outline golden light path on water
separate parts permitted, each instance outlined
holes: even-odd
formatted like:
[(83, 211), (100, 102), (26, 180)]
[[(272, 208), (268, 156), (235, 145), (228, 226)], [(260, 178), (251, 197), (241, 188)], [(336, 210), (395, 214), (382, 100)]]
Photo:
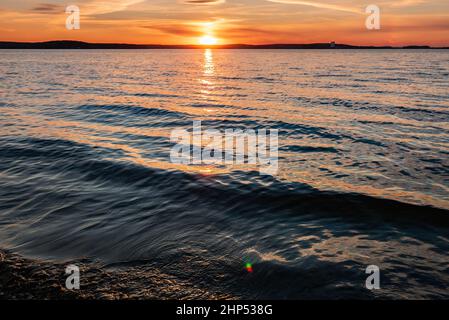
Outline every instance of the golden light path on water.
[[(89, 103), (109, 105), (134, 105), (150, 110), (164, 110), (182, 115), (189, 119), (184, 127), (190, 128), (193, 120), (202, 120), (218, 124), (220, 131), (239, 123), (250, 129), (257, 122), (268, 128), (279, 123), (296, 129), (288, 129), (289, 133), (280, 137), (280, 159), (277, 179), (307, 183), (319, 189), (354, 191), (377, 196), (421, 203), (431, 203), (440, 207), (449, 207), (448, 199), (437, 194), (448, 193), (449, 187), (440, 179), (435, 179), (428, 185), (430, 177), (410, 179), (396, 173), (402, 165), (410, 169), (419, 167), (412, 158), (394, 158), (406, 144), (418, 150), (420, 141), (427, 141), (425, 147), (436, 152), (448, 148), (438, 132), (449, 131), (449, 124), (445, 121), (434, 121), (430, 118), (392, 111), (395, 105), (413, 110), (413, 105), (426, 102), (415, 102), (413, 95), (422, 85), (413, 82), (409, 87), (394, 81), (379, 84), (372, 78), (371, 87), (363, 86), (346, 72), (342, 56), (335, 52), (331, 58), (319, 52), (316, 58), (309, 54), (295, 53), (296, 58), (289, 57), (282, 51), (275, 52), (268, 59), (247, 50), (236, 56), (231, 51), (207, 49), (187, 52), (171, 52), (166, 60), (155, 61), (151, 52), (140, 54), (140, 60), (136, 60), (133, 53), (123, 53), (121, 61), (112, 69), (107, 69), (113, 61), (107, 53), (98, 64), (98, 68), (88, 65), (90, 74), (85, 76), (86, 84), (97, 84), (95, 78), (110, 76), (110, 82), (101, 84), (105, 89), (118, 94), (102, 95), (101, 91), (91, 93), (87, 90), (81, 94), (72, 91), (65, 95), (65, 103), (72, 104)], [(19, 118), (18, 123), (24, 123), (17, 134), (29, 133), (44, 136), (58, 136), (91, 144), (117, 146), (126, 152), (125, 160), (166, 169), (213, 174), (230, 173), (234, 170), (252, 171), (258, 168), (252, 165), (228, 166), (201, 165), (183, 166), (170, 163), (169, 159), (155, 158), (145, 155), (146, 150), (120, 136), (124, 134), (165, 138), (169, 139), (173, 127), (161, 125), (170, 118), (160, 118), (155, 126), (132, 125), (129, 118), (113, 125), (85, 117), (76, 121), (72, 116), (64, 118), (59, 116), (63, 110), (53, 115), (25, 106), (20, 110), (4, 108), (4, 112)], [(354, 57), (352, 68), (363, 72), (364, 54)], [(437, 114), (445, 109), (444, 102), (432, 104), (432, 110)], [(429, 86), (425, 95), (439, 95), (440, 88)], [(126, 73), (131, 63), (141, 64), (132, 75)], [(322, 59), (333, 59), (326, 62), (333, 66), (323, 69)], [(376, 70), (383, 68), (387, 71), (395, 66), (376, 65)], [(367, 76), (380, 77), (377, 72), (367, 71)], [(413, 157), (420, 157), (430, 152), (422, 150)], [(369, 110), (370, 105), (381, 108), (382, 112)], [(380, 98), (369, 90), (385, 92)], [(265, 70), (266, 61), (277, 61)], [(71, 87), (83, 89), (82, 85), (75, 82)], [(85, 62), (80, 69), (81, 74), (87, 71)], [(158, 63), (165, 70), (160, 72), (155, 69)], [(411, 181), (416, 184), (414, 189), (409, 189)], [(376, 126), (385, 127), (385, 130), (372, 129)], [(385, 167), (378, 171), (379, 162)], [(339, 141), (351, 137), (344, 144)], [(303, 145), (305, 152), (297, 152)], [(6, 135), (11, 129), (2, 129)], [(253, 120), (246, 125), (244, 119)], [(44, 105), (52, 100), (39, 102)], [(303, 131), (296, 135), (294, 130)], [(145, 79), (154, 79), (152, 83)], [(413, 173), (419, 175), (419, 169)]]

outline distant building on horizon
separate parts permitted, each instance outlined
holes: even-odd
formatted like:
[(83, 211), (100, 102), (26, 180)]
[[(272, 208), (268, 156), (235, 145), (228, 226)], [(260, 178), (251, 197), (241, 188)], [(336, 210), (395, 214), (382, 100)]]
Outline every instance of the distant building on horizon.
[(330, 43), (330, 48), (335, 48), (336, 47), (336, 43), (333, 41), (331, 42)]

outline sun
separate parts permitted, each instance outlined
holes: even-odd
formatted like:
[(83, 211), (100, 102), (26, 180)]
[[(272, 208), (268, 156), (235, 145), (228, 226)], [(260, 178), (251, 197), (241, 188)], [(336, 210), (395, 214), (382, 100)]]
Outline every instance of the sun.
[(199, 39), (199, 43), (202, 45), (216, 45), (218, 43), (218, 39), (217, 39), (212, 36), (208, 35), (205, 35), (200, 38)]

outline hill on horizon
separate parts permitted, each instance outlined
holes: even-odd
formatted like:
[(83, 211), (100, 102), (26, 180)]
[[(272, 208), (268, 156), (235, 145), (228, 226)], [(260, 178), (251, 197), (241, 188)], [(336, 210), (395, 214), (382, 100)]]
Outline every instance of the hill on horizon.
[(239, 44), (217, 45), (206, 46), (202, 45), (171, 45), (149, 44), (137, 44), (115, 43), (90, 43), (81, 41), (67, 40), (52, 40), (54, 41), (36, 42), (16, 42), (0, 41), (0, 49), (201, 49), (205, 48), (228, 49), (446, 49), (449, 47), (439, 48), (433, 48), (429, 46), (423, 46), (415, 45), (398, 47), (386, 46), (358, 46), (345, 44), (327, 43), (295, 44), (269, 44), (257, 45)]

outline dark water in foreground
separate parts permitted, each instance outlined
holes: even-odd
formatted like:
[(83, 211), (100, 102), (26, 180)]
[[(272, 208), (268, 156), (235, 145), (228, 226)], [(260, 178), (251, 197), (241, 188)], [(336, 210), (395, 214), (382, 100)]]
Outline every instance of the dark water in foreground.
[[(449, 268), (449, 103), (448, 99), (449, 51), (268, 51), (227, 50), (222, 51), (172, 50), (148, 51), (0, 51), (0, 246), (33, 257), (43, 257), (57, 261), (87, 257), (112, 267), (151, 265), (202, 288), (249, 298), (449, 298)], [(262, 176), (251, 167), (183, 166), (170, 163), (170, 130), (190, 127), (193, 120), (202, 120), (205, 127), (222, 130), (229, 128), (279, 128), (279, 174), (273, 177)], [(381, 289), (374, 292), (365, 289), (365, 268), (372, 264), (379, 266), (381, 273)], [(243, 267), (248, 261), (253, 264), (253, 273), (247, 273)]]

